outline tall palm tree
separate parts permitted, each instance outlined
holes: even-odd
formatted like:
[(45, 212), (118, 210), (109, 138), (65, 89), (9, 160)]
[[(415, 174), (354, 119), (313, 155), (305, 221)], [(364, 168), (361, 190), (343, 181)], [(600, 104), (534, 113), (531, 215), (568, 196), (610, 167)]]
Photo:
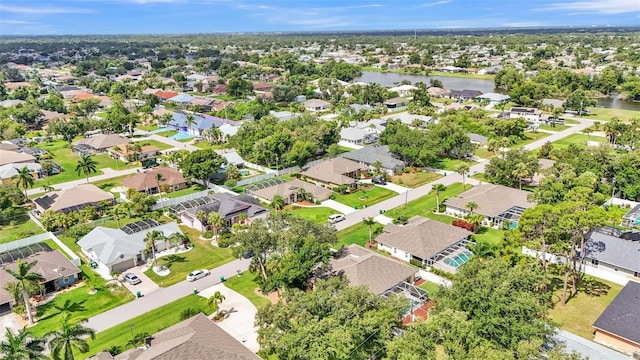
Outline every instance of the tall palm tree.
[(519, 188), (521, 191), (522, 189), (522, 180), (530, 176), (531, 174), (526, 164), (525, 164), (521, 162), (517, 164), (516, 165), (512, 171), (512, 176), (516, 178), (518, 180)]
[(225, 224), (225, 219), (223, 216), (216, 212), (210, 212), (207, 218), (207, 222), (213, 227), (216, 238), (217, 238), (219, 230), (224, 228)]
[(91, 173), (97, 173), (97, 167), (98, 163), (88, 154), (83, 154), (81, 158), (78, 162), (76, 167), (76, 171), (78, 175), (84, 174), (88, 183), (89, 182), (88, 178)]
[(461, 163), (461, 164), (457, 166), (456, 171), (458, 174), (462, 175), (463, 183), (463, 190), (466, 190), (466, 176), (469, 172), (470, 168), (468, 164), (466, 163)]
[(160, 182), (165, 180), (162, 175), (162, 174), (158, 172), (158, 173), (155, 174), (155, 179), (157, 183), (158, 193), (160, 196), (161, 209), (162, 207), (163, 209), (163, 202), (160, 185)]
[(89, 320), (85, 319), (81, 319), (75, 322), (70, 322), (69, 320), (70, 314), (65, 312), (62, 317), (62, 320), (59, 329), (51, 332), (45, 336), (50, 339), (49, 341), (49, 347), (52, 353), (54, 359), (74, 360), (73, 349), (77, 350), (83, 353), (89, 352), (89, 345), (86, 339), (88, 337), (95, 340), (95, 330), (81, 325)]
[(34, 324), (34, 318), (29, 301), (29, 291), (37, 288), (41, 288), (40, 282), (44, 280), (44, 277), (38, 273), (29, 271), (38, 261), (28, 262), (23, 262), (22, 259), (17, 259), (17, 268), (15, 271), (6, 267), (5, 270), (7, 272), (15, 278), (18, 285), (22, 292), (23, 302), (24, 302), (30, 324)]
[(465, 208), (467, 208), (469, 209), (471, 214), (473, 214), (473, 211), (479, 207), (477, 203), (473, 201), (469, 201), (469, 202), (465, 204)]
[(474, 233), (478, 233), (479, 228), (482, 223), (484, 219), (484, 216), (480, 214), (475, 213), (474, 215), (473, 213), (466, 217), (467, 222), (469, 222), (472, 226), (473, 224)]
[(445, 185), (439, 183), (432, 185), (432, 191), (434, 191), (436, 196), (436, 200), (437, 204), (436, 213), (439, 213), (440, 211), (440, 192), (442, 191), (446, 191), (446, 189), (447, 189)]
[(153, 261), (153, 266), (156, 267), (157, 265), (157, 261), (155, 252), (156, 250), (156, 243), (157, 241), (161, 241), (165, 239), (164, 233), (158, 230), (154, 230), (147, 233), (145, 238), (144, 241), (150, 245), (147, 245), (151, 248)]
[(188, 114), (187, 116), (186, 114), (186, 119), (185, 124), (186, 122), (187, 132), (188, 132), (191, 127), (191, 126), (195, 124), (195, 119), (194, 115), (190, 114)]
[(369, 233), (369, 240), (368, 244), (370, 248), (371, 247), (373, 238), (373, 224), (374, 226), (376, 222), (373, 217), (363, 218), (363, 222), (367, 227), (368, 225)]
[(271, 200), (271, 206), (276, 212), (283, 209), (285, 204), (284, 198), (280, 195), (277, 194), (273, 196)]
[(120, 228), (120, 218), (122, 214), (122, 209), (118, 206), (113, 206), (110, 211), (111, 215), (113, 215), (116, 219), (118, 228)]
[(120, 157), (118, 153), (122, 151), (122, 149), (117, 145), (115, 145), (112, 149), (114, 153), (116, 153), (117, 154), (115, 158), (116, 162), (116, 166), (119, 171), (119, 165)]
[(43, 355), (45, 348), (45, 339), (33, 337), (28, 329), (17, 330), (15, 334), (10, 328), (6, 328), (5, 340), (0, 343), (0, 354), (2, 359), (11, 360), (42, 360), (49, 359), (47, 356)]
[(219, 311), (219, 304), (223, 302), (226, 298), (220, 291), (216, 291), (214, 294), (207, 299), (207, 305), (216, 312), (216, 315)]
[(25, 197), (27, 197), (27, 188), (32, 187), (35, 181), (33, 175), (27, 166), (17, 169), (17, 174), (12, 177), (16, 180), (16, 185), (23, 188)]
[(196, 217), (201, 224), (201, 228), (202, 234), (204, 234), (206, 229), (205, 226), (207, 219), (207, 213), (202, 210), (200, 210), (196, 213)]

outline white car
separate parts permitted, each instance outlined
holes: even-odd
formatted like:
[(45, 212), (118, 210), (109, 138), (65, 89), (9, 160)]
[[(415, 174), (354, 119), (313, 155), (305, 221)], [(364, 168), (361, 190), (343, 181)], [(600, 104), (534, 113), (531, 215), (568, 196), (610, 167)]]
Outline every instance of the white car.
[(202, 278), (210, 274), (209, 270), (203, 269), (199, 270), (197, 270), (192, 272), (187, 275), (186, 279), (191, 282)]
[(328, 217), (328, 222), (333, 224), (337, 223), (346, 219), (344, 215), (340, 214), (335, 214)]

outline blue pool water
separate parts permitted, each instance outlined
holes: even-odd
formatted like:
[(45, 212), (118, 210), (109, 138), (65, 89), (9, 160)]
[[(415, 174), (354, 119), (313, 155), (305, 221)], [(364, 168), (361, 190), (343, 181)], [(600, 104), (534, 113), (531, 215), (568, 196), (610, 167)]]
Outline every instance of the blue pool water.
[(173, 129), (169, 128), (164, 127), (166, 128), (161, 128), (151, 131), (150, 132), (154, 134), (168, 131), (172, 130)]
[(446, 258), (444, 259), (444, 263), (456, 269), (460, 267), (460, 266), (464, 264), (471, 258), (472, 254), (468, 252), (463, 252), (451, 258)]
[(180, 131), (172, 137), (175, 140), (182, 140), (187, 139), (195, 137), (186, 131)]

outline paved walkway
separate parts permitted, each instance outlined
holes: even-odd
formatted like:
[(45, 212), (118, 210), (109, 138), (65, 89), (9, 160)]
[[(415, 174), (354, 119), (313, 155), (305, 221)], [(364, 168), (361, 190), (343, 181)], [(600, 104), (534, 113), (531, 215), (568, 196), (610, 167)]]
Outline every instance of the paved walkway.
[(192, 282), (184, 281), (163, 289), (154, 292), (150, 294), (143, 294), (143, 297), (97, 315), (89, 319), (86, 325), (98, 332), (100, 332), (130, 320), (135, 317), (160, 307), (188, 295), (192, 294), (194, 288), (200, 289), (204, 289), (220, 283), (220, 276), (227, 278), (237, 274), (238, 270), (242, 272), (248, 270), (251, 259), (238, 259), (211, 270), (211, 274), (199, 280)]
[(329, 199), (322, 202), (321, 205), (327, 207), (331, 208), (337, 211), (346, 215), (347, 214), (353, 213), (357, 211), (352, 207), (345, 205), (334, 200)]
[[(236, 292), (228, 288), (223, 284), (218, 284), (201, 291), (198, 295), (202, 296), (207, 299), (217, 291), (225, 296), (225, 300), (219, 305), (220, 310), (229, 312), (228, 316), (222, 321), (215, 323), (250, 350), (255, 353), (259, 350), (257, 329), (254, 325), (257, 309), (247, 298)], [(246, 276), (252, 276), (247, 274)]]
[(559, 342), (563, 343), (569, 351), (574, 351), (585, 357), (595, 360), (599, 359), (608, 360), (629, 360), (631, 357), (618, 352), (599, 344), (563, 330), (558, 330), (556, 337)]

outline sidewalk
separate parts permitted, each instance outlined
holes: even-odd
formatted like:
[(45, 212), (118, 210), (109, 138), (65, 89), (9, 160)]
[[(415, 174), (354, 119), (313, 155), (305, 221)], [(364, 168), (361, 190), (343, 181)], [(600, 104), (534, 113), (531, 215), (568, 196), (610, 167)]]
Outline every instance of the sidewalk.
[[(139, 168), (126, 169), (122, 170), (114, 170), (110, 168), (102, 168), (103, 174), (89, 177), (89, 183), (105, 180), (113, 178), (137, 173), (139, 170)], [(62, 189), (71, 188), (78, 185), (87, 183), (87, 181), (85, 178), (72, 181), (50, 185), (57, 190)], [(34, 188), (27, 190), (27, 195), (32, 195), (46, 192), (42, 187), (38, 188)]]

